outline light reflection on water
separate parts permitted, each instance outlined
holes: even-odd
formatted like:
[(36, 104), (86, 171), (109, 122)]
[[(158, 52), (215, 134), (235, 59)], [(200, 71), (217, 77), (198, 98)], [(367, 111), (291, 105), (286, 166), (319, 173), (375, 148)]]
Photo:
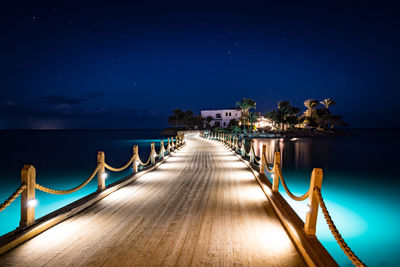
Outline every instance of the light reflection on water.
[[(398, 225), (400, 218), (400, 199), (397, 192), (399, 185), (399, 177), (394, 160), (400, 147), (397, 138), (398, 131), (392, 132), (356, 132), (351, 136), (328, 138), (316, 138), (312, 139), (300, 138), (296, 140), (278, 139), (259, 139), (254, 142), (256, 152), (258, 156), (264, 143), (267, 147), (267, 161), (272, 164), (274, 151), (281, 151), (281, 160), (284, 176), (290, 190), (297, 195), (301, 195), (308, 190), (312, 170), (314, 167), (323, 168), (324, 176), (322, 187), (322, 193), (331, 216), (343, 237), (357, 255), (370, 266), (398, 266), (400, 262), (398, 255), (400, 251), (400, 232)], [(317, 237), (338, 262), (342, 266), (353, 266), (339, 247), (331, 234), (320, 209), (319, 211), (317, 229)], [(298, 202), (291, 199), (280, 184), (280, 192), (304, 222), (307, 201)], [(382, 143), (382, 137), (386, 139)]]

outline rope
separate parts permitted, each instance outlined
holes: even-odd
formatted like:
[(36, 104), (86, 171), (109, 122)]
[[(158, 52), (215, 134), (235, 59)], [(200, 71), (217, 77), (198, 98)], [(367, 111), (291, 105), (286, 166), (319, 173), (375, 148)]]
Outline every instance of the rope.
[(321, 188), (315, 187), (314, 190), (318, 199), (321, 209), (324, 215), (326, 221), (332, 234), (341, 248), (355, 266), (366, 266), (355, 254), (347, 244), (342, 237), (334, 223), (327, 209), (323, 198), (320, 189)]
[(37, 184), (35, 185), (36, 189), (40, 190), (47, 193), (54, 194), (67, 194), (72, 193), (80, 189), (90, 182), (94, 177), (96, 175), (100, 168), (100, 163), (93, 172), (90, 177), (86, 179), (83, 183), (71, 189), (67, 190), (56, 190), (44, 187), (44, 186)]
[(139, 163), (143, 166), (145, 166), (149, 164), (151, 160), (151, 152), (148, 159), (146, 162), (147, 163), (143, 163), (140, 158), (141, 157), (138, 157), (139, 161)]
[(0, 212), (2, 211), (16, 199), (22, 192), (26, 189), (27, 185), (26, 183), (22, 183), (5, 201), (1, 204), (0, 205)]
[(267, 160), (265, 154), (262, 155), (262, 156), (264, 160), (265, 164), (265, 168), (266, 167), (265, 169), (270, 173), (273, 173), (273, 168), (270, 169), (267, 163)]
[(112, 171), (117, 172), (124, 170), (130, 166), (133, 161), (134, 157), (133, 155), (130, 160), (123, 166), (119, 168), (116, 168), (111, 166), (106, 163), (105, 164), (105, 168), (106, 168)]
[(298, 201), (302, 201), (308, 198), (310, 190), (307, 191), (304, 195), (300, 196), (296, 196), (293, 194), (291, 192), (288, 188), (284, 179), (279, 165), (278, 166), (276, 169), (277, 169), (279, 177), (284, 188), (287, 194), (294, 200)]

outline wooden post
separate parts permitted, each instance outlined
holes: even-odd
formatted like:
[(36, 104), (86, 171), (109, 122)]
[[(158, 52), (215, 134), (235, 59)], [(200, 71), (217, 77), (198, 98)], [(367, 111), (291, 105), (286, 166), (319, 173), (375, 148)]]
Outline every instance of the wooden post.
[(279, 190), (279, 175), (278, 168), (280, 168), (280, 153), (281, 152), (277, 151), (274, 153), (274, 157), (273, 174), (273, 180), (272, 191), (274, 192), (278, 192)]
[(134, 174), (138, 173), (139, 158), (138, 149), (138, 145), (134, 145), (133, 148), (133, 152), (134, 158), (132, 163), (133, 173)]
[(241, 149), (241, 156), (244, 157), (246, 156), (245, 147), (245, 140), (246, 139), (242, 138)]
[(151, 165), (154, 165), (155, 163), (155, 145), (153, 141), (151, 144), (150, 158), (151, 156)]
[(26, 189), (22, 192), (21, 197), (21, 214), (20, 227), (27, 227), (35, 223), (35, 207), (36, 203), (35, 194), (35, 189), (36, 171), (33, 165), (24, 165), (21, 171), (21, 182), (27, 185)]
[(105, 170), (105, 155), (103, 151), (99, 151), (97, 155), (97, 163), (100, 164), (100, 168), (97, 174), (98, 180), (98, 190), (100, 191), (105, 189), (105, 174), (104, 176)]
[(171, 150), (175, 150), (175, 146), (173, 137), (171, 137)]
[(235, 142), (235, 152), (238, 152), (239, 151), (239, 147), (238, 142), (239, 139), (240, 138), (236, 137)]
[(167, 142), (167, 153), (170, 154), (171, 150), (170, 139), (169, 137), (167, 140), (168, 144)]
[(306, 234), (311, 236), (315, 236), (316, 232), (316, 228), (318, 213), (319, 204), (318, 199), (314, 190), (315, 186), (321, 189), (323, 176), (323, 172), (322, 169), (318, 168), (314, 168), (311, 177), (310, 188), (309, 193), (310, 193), (309, 197), (309, 201), (308, 205), (310, 210), (307, 212), (304, 227)]
[(165, 152), (164, 144), (164, 140), (161, 140), (160, 143), (160, 152), (159, 159), (163, 159), (164, 157), (164, 150)]
[(266, 153), (266, 147), (265, 143), (262, 147), (262, 152), (260, 156), (261, 157), (260, 160), (261, 160), (260, 165), (260, 173), (263, 174), (264, 174), (265, 170), (266, 160), (265, 162), (266, 155), (265, 157)]
[(250, 163), (254, 163), (254, 148), (253, 150), (254, 141), (255, 140), (251, 139), (250, 148), (250, 160), (249, 158)]

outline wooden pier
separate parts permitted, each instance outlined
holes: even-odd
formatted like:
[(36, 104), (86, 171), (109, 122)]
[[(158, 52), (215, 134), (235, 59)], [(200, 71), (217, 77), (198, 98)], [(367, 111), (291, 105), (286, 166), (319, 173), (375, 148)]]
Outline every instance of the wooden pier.
[(308, 266), (336, 266), (335, 262), (314, 236), (308, 239), (304, 231), (296, 226), (296, 220), (291, 224), (295, 229), (289, 229), (282, 220), (282, 214), (277, 213), (277, 203), (271, 203), (253, 169), (222, 143), (201, 138), (198, 133), (185, 134), (185, 145), (151, 170), (98, 200), (54, 226), (0, 256), (0, 266)]

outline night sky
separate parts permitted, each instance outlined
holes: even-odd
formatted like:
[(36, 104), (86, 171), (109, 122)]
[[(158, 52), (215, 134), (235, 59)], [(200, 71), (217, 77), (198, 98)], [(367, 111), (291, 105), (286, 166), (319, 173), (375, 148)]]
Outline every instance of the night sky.
[(332, 98), (338, 103), (331, 111), (342, 115), (351, 127), (398, 127), (400, 120), (399, 112), (400, 60), (400, 8), (395, 5), (395, 1), (285, 1), (259, 2), (243, 1), (219, 3), (200, 1), (196, 4), (186, 1), (137, 3), (133, 1), (119, 2), (61, 2), (55, 1), (26, 3), (19, 1), (3, 1), (0, 10), (1, 33), (0, 52), (0, 129), (26, 128), (43, 129), (98, 128), (159, 128), (167, 125), (166, 119), (174, 108), (190, 109), (198, 113), (201, 109), (232, 107), (244, 97), (251, 98), (257, 102), (257, 111), (263, 113), (275, 107), (278, 101), (287, 100), (304, 109), (303, 101), (309, 98)]

